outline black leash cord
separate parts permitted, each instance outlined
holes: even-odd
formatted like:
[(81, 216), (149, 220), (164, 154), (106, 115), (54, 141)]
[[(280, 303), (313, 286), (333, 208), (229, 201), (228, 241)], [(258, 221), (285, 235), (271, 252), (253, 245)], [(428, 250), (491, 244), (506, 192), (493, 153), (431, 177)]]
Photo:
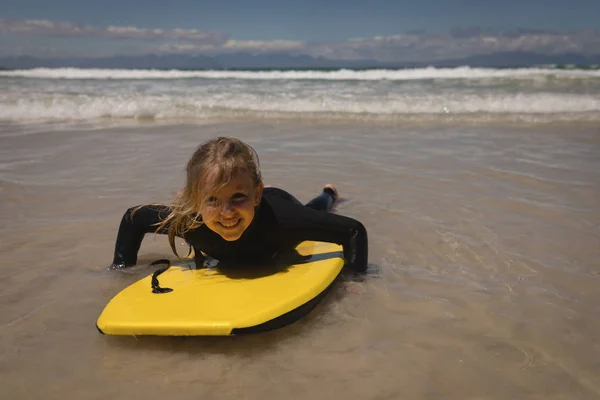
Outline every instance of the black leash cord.
[(156, 294), (160, 294), (172, 292), (174, 290), (171, 288), (161, 288), (158, 280), (158, 276), (170, 268), (171, 262), (167, 259), (161, 259), (153, 262), (149, 265), (151, 266), (159, 264), (167, 264), (166, 266), (155, 271), (152, 276), (152, 280), (151, 285), (152, 289), (152, 293)]

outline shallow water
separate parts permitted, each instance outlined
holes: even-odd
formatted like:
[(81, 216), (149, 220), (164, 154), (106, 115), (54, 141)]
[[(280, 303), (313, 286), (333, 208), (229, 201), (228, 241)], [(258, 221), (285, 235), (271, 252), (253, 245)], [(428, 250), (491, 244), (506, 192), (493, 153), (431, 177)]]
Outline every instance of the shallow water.
[[(5, 398), (251, 399), (276, 398), (303, 399), (507, 399), (600, 399), (600, 199), (600, 129), (589, 125), (472, 125), (322, 124), (272, 121), (187, 125), (143, 125), (124, 127), (3, 126), (0, 130), (0, 252), (4, 266), (0, 271), (0, 387)], [(147, 235), (140, 252), (140, 265), (125, 271), (109, 271), (116, 230), (125, 208), (148, 201), (166, 201), (182, 183), (185, 163), (197, 144), (216, 135), (235, 135), (251, 143), (260, 154), (266, 183), (287, 189), (306, 202), (328, 182), (336, 183), (343, 198), (336, 212), (360, 219), (369, 229), (371, 266), (364, 280), (343, 279), (311, 315), (286, 328), (264, 334), (230, 338), (162, 338), (102, 336), (95, 330), (95, 321), (105, 304), (123, 287), (152, 272), (143, 264), (171, 254), (165, 238)]]

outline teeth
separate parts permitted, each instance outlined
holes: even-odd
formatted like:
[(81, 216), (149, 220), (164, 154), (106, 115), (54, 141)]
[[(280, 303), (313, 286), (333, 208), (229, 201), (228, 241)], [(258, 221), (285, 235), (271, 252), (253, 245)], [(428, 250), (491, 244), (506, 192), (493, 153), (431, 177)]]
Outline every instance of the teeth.
[(238, 220), (237, 220), (233, 222), (223, 222), (222, 220), (221, 224), (226, 227), (232, 227), (236, 225), (240, 221)]

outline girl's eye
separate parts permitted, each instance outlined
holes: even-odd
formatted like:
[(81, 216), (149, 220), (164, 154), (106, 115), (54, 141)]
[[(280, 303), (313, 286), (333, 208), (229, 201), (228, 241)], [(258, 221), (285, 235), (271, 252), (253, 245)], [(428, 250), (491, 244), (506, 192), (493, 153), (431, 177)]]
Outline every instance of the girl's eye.
[[(243, 203), (248, 199), (248, 195), (243, 193), (235, 193), (230, 199), (231, 204), (232, 203), (239, 204)], [(209, 196), (206, 200), (205, 204), (211, 207), (215, 207), (220, 206), (222, 202), (215, 196)]]
[(233, 202), (241, 202), (245, 201), (248, 197), (246, 194), (240, 193), (236, 193), (231, 198)]
[(215, 196), (211, 196), (207, 198), (206, 203), (212, 205), (216, 204), (218, 201), (216, 197)]

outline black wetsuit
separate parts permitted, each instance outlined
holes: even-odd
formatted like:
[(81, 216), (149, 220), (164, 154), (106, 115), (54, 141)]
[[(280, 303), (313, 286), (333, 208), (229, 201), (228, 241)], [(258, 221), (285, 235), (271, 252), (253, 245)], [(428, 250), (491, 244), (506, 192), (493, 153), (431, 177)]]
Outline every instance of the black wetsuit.
[[(278, 188), (265, 188), (253, 221), (239, 239), (232, 241), (227, 241), (204, 225), (185, 233), (183, 237), (192, 247), (197, 256), (202, 252), (222, 262), (249, 265), (260, 265), (279, 261), (283, 255), (288, 254), (302, 241), (309, 240), (335, 243), (343, 246), (344, 255), (346, 266), (357, 272), (365, 272), (367, 267), (368, 251), (368, 240), (366, 230), (362, 223), (354, 219), (320, 210), (327, 207), (318, 206), (327, 195), (327, 191), (305, 206), (288, 193)], [(167, 206), (146, 205), (140, 209), (131, 217), (133, 208), (128, 209), (121, 221), (116, 242), (113, 265), (118, 266), (136, 265), (138, 252), (145, 234), (156, 232), (158, 223), (169, 214), (170, 210)], [(164, 234), (167, 230), (157, 232)]]

